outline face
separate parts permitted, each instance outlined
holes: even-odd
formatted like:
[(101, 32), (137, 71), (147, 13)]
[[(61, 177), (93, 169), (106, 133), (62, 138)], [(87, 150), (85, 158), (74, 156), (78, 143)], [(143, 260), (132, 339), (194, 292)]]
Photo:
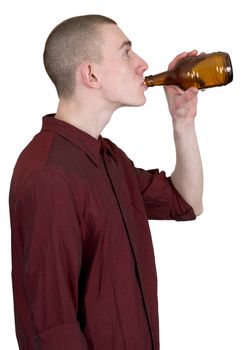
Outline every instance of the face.
[(144, 93), (146, 89), (145, 85), (143, 84), (144, 80), (144, 72), (148, 67), (147, 63), (143, 60), (132, 50), (132, 46), (129, 40), (119, 28), (117, 25), (109, 24), (102, 27), (104, 41), (102, 49), (102, 60), (98, 66), (99, 78), (101, 83), (102, 91), (104, 98), (116, 108), (124, 106), (140, 106), (144, 104), (146, 100)]

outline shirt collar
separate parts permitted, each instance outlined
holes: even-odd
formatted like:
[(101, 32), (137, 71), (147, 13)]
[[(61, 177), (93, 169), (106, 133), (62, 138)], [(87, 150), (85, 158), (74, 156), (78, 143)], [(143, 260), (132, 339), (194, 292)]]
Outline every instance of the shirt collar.
[(98, 166), (101, 156), (100, 152), (110, 151), (110, 147), (105, 140), (100, 136), (98, 140), (87, 133), (68, 123), (64, 121), (54, 118), (54, 114), (50, 114), (43, 117), (43, 121), (42, 130), (46, 131), (50, 131), (61, 136), (65, 138), (74, 144), (87, 154), (88, 157)]

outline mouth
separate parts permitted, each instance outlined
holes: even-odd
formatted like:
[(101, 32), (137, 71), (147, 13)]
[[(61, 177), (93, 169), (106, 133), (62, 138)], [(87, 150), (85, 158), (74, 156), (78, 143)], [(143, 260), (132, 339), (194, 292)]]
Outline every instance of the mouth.
[(145, 82), (145, 80), (143, 80), (143, 83), (142, 81), (141, 85), (146, 91), (148, 87), (147, 86)]

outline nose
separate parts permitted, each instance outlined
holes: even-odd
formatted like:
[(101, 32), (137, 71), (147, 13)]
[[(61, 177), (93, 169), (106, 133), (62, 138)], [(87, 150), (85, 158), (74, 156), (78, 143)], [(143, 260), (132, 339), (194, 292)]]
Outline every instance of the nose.
[(138, 60), (137, 69), (138, 74), (143, 74), (149, 67), (145, 60), (144, 60), (139, 56), (137, 55)]

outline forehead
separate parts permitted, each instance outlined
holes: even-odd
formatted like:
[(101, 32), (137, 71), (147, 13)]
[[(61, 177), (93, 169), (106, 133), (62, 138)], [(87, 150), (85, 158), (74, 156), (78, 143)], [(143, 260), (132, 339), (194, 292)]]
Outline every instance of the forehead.
[(109, 47), (112, 49), (119, 50), (122, 44), (126, 43), (124, 42), (129, 42), (129, 40), (125, 34), (123, 32), (117, 25), (113, 24), (107, 24), (102, 27), (103, 40), (104, 42), (104, 47)]

